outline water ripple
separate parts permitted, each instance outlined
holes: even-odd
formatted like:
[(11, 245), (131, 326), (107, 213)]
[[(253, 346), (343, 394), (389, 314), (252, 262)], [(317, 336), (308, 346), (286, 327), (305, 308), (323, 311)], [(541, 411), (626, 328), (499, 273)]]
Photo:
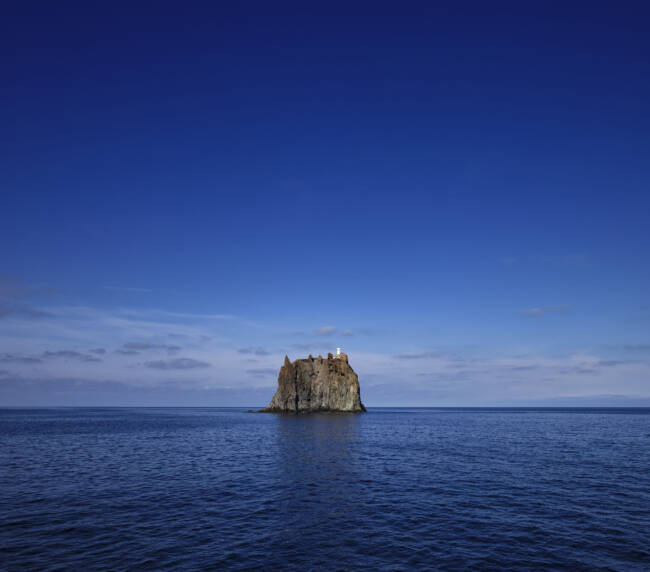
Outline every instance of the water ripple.
[(333, 570), (478, 569), (650, 570), (650, 415), (648, 410), (371, 410), (368, 414), (297, 417), (246, 414), (244, 409), (98, 409), (0, 410), (0, 568), (8, 570), (112, 569), (262, 569)]

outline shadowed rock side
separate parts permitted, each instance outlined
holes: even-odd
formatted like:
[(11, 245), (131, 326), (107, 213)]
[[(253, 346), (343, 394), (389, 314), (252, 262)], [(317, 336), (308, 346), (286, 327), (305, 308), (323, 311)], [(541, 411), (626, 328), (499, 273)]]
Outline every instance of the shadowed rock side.
[(303, 413), (328, 411), (335, 412), (362, 412), (366, 410), (360, 399), (360, 388), (357, 375), (351, 367), (345, 354), (335, 357), (330, 353), (327, 359), (310, 357), (291, 362), (287, 356), (278, 377), (278, 388), (268, 407), (264, 408), (260, 412), (283, 413)]

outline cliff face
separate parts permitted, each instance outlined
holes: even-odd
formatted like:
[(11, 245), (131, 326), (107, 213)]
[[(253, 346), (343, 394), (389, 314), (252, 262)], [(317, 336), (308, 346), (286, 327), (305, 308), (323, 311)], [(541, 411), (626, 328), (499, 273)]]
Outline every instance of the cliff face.
[(278, 377), (278, 388), (269, 405), (261, 412), (294, 413), (303, 413), (323, 411), (362, 412), (366, 410), (361, 401), (358, 377), (349, 364), (345, 354), (335, 357), (329, 354), (327, 359), (310, 357), (291, 362), (287, 356)]

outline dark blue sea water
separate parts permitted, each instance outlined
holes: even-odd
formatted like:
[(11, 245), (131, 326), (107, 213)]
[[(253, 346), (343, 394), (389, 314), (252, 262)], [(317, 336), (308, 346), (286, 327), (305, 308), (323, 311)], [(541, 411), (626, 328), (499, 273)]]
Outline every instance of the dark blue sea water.
[(262, 569), (326, 570), (489, 569), (650, 570), (650, 410), (593, 410), (371, 409), (368, 414), (291, 417), (247, 413), (242, 409), (79, 409), (13, 409), (0, 411), (0, 566), (3, 570)]

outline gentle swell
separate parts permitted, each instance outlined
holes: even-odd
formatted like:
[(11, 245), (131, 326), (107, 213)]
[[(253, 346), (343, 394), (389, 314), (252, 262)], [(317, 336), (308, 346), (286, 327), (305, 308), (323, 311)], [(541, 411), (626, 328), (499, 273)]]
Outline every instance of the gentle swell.
[(9, 570), (46, 569), (276, 569), (317, 570), (489, 569), (650, 570), (650, 411), (562, 410), (373, 410), (361, 415), (322, 415), (295, 417), (247, 414), (243, 409), (43, 409), (0, 411), (0, 568)]

